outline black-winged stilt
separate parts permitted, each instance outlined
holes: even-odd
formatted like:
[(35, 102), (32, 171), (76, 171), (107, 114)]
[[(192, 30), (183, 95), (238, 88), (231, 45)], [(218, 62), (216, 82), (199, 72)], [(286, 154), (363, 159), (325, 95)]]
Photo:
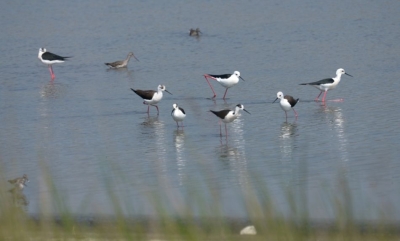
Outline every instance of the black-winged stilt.
[(273, 103), (277, 100), (280, 99), (280, 104), (281, 108), (285, 111), (286, 120), (287, 118), (287, 110), (288, 112), (291, 108), (294, 111), (296, 119), (298, 117), (297, 113), (294, 109), (293, 107), (296, 105), (299, 100), (300, 99), (295, 99), (291, 96), (289, 95), (285, 95), (281, 92), (278, 92), (277, 94), (277, 98), (275, 99)]
[[(221, 119), (219, 120), (225, 123), (225, 127), (226, 135), (227, 137), (227, 129), (226, 124), (231, 122), (235, 120), (239, 115), (239, 111), (242, 110), (250, 114), (245, 108), (244, 110), (244, 106), (240, 104), (237, 104), (235, 108), (235, 110), (226, 109), (218, 111), (209, 110), (211, 112)], [(222, 137), (221, 123), (220, 121), (220, 134)]]
[[(334, 89), (339, 83), (343, 74), (345, 74), (351, 77), (354, 77), (351, 75), (346, 73), (344, 69), (340, 68), (336, 70), (336, 77), (332, 78), (328, 78), (320, 80), (315, 82), (305, 83), (299, 84), (302, 85), (308, 85), (313, 86), (318, 89), (320, 90), (320, 92), (318, 96), (316, 97), (315, 101), (318, 101), (321, 94), (324, 92), (323, 99), (322, 97), (322, 102), (325, 102), (327, 91)], [(342, 101), (342, 99), (338, 100), (341, 101)]]
[(129, 52), (126, 59), (125, 60), (117, 61), (109, 63), (105, 63), (105, 65), (109, 66), (111, 68), (122, 68), (127, 67), (129, 61), (132, 56), (138, 61), (141, 62), (134, 56), (133, 52)]
[(205, 74), (204, 76), (212, 90), (214, 95), (212, 98), (216, 98), (216, 94), (213, 88), (208, 79), (209, 78), (213, 79), (219, 82), (222, 86), (226, 88), (225, 94), (224, 94), (223, 98), (224, 100), (228, 90), (228, 89), (235, 85), (239, 82), (239, 79), (245, 80), (240, 76), (240, 72), (235, 70), (233, 74), (214, 75), (210, 74)]
[[(173, 109), (171, 113), (171, 115), (174, 120), (177, 124), (178, 129), (179, 127), (178, 121), (179, 122), (183, 122), (183, 120), (186, 116), (186, 114), (183, 108), (179, 107), (178, 105), (174, 103), (173, 105)], [(183, 128), (183, 123), (182, 126)]]
[(189, 32), (189, 36), (198, 36), (196, 37), (200, 36), (201, 32), (202, 33), (199, 28), (193, 29), (191, 28)]
[(170, 94), (173, 95), (168, 91), (167, 91), (165, 86), (163, 85), (158, 85), (158, 89), (157, 91), (151, 90), (136, 90), (132, 88), (130, 89), (134, 92), (144, 100), (143, 104), (144, 104), (148, 105), (148, 109), (147, 113), (149, 113), (149, 109), (150, 105), (156, 107), (157, 109), (157, 115), (159, 114), (159, 110), (157, 105), (156, 104), (161, 101), (161, 100), (163, 96), (163, 91), (165, 91)]
[(38, 57), (43, 63), (48, 65), (52, 81), (55, 77), (55, 75), (52, 68), (52, 64), (57, 63), (62, 63), (70, 57), (63, 57), (52, 53), (47, 51), (45, 48), (40, 48), (39, 50)]

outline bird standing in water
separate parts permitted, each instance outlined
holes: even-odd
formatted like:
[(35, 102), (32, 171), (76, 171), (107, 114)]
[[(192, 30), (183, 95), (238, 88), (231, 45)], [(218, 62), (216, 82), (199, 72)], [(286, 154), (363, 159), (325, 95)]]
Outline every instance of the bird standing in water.
[[(174, 120), (177, 124), (178, 129), (179, 127), (178, 121), (179, 122), (183, 122), (183, 120), (186, 116), (186, 114), (183, 108), (179, 107), (178, 105), (174, 103), (173, 105), (173, 109), (171, 113), (171, 115)], [(183, 125), (182, 123), (182, 127), (183, 129)]]
[(45, 48), (40, 48), (38, 53), (38, 57), (41, 61), (43, 63), (48, 65), (51, 76), (52, 81), (53, 80), (55, 79), (55, 75), (52, 68), (52, 64), (58, 63), (62, 63), (70, 57), (63, 57), (52, 53), (47, 51)]
[(234, 121), (239, 115), (239, 111), (242, 110), (250, 114), (245, 108), (244, 110), (244, 106), (240, 104), (238, 104), (237, 106), (236, 104), (235, 110), (226, 109), (218, 111), (209, 110), (211, 112), (217, 116), (219, 119), (220, 117), (220, 134), (222, 137), (221, 122), (221, 121), (225, 123), (225, 127), (226, 135), (227, 137), (227, 129), (226, 124)]
[(150, 105), (156, 107), (157, 109), (157, 115), (159, 114), (159, 110), (157, 105), (156, 104), (161, 101), (161, 100), (163, 96), (163, 91), (165, 91), (170, 94), (173, 95), (168, 91), (167, 91), (165, 86), (163, 85), (158, 85), (158, 89), (157, 91), (151, 90), (136, 90), (132, 88), (130, 89), (134, 92), (144, 100), (143, 104), (149, 105), (148, 106), (147, 114), (148, 113), (149, 115), (149, 109)]
[(296, 105), (299, 100), (300, 99), (294, 99), (292, 96), (288, 95), (283, 95), (282, 91), (277, 93), (277, 98), (275, 99), (273, 103), (277, 100), (280, 99), (280, 104), (281, 108), (285, 111), (286, 121), (287, 119), (287, 110), (288, 112), (291, 108), (295, 114), (296, 120), (297, 118), (297, 113), (294, 109), (293, 107)]
[[(309, 85), (314, 87), (320, 90), (320, 92), (318, 96), (316, 97), (315, 101), (318, 101), (321, 94), (324, 92), (323, 99), (322, 97), (322, 102), (325, 102), (327, 92), (330, 90), (334, 89), (339, 83), (343, 74), (353, 77), (352, 75), (346, 73), (344, 69), (340, 68), (336, 70), (336, 77), (332, 78), (328, 78), (320, 80), (315, 82), (305, 83), (299, 84), (302, 85)], [(338, 100), (341, 101), (342, 101), (342, 99)]]
[(123, 68), (127, 67), (129, 61), (132, 56), (138, 61), (141, 62), (134, 56), (133, 52), (129, 52), (126, 59), (125, 60), (117, 61), (109, 63), (105, 63), (105, 65), (109, 66), (111, 68), (115, 68), (115, 69), (119, 68)]

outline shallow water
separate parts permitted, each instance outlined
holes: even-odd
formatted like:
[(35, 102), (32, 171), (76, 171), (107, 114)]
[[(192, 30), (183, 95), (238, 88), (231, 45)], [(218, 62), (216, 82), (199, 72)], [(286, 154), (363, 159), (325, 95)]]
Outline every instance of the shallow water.
[[(338, 1), (331, 3), (309, 0), (300, 2), (264, 1), (210, 1), (195, 1), (159, 3), (123, 1), (107, 1), (63, 2), (53, 1), (0, 3), (2, 57), (1, 61), (0, 114), (0, 165), (4, 181), (26, 173), (31, 180), (24, 192), (29, 200), (28, 213), (40, 213), (56, 193), (45, 185), (49, 173), (59, 194), (71, 212), (82, 214), (114, 214), (115, 210), (110, 199), (113, 193), (122, 201), (125, 214), (155, 215), (155, 198), (165, 202), (170, 213), (179, 212), (182, 203), (191, 202), (208, 207), (217, 201), (225, 215), (245, 218), (247, 214), (241, 193), (249, 186), (259, 186), (273, 197), (276, 207), (285, 214), (291, 215), (287, 193), (292, 191), (294, 200), (307, 204), (310, 217), (317, 220), (336, 218), (335, 200), (341, 199), (347, 186), (350, 191), (354, 217), (363, 220), (386, 218), (392, 220), (400, 220), (400, 185), (398, 92), (400, 71), (399, 41), (400, 3), (391, 1)], [(327, 102), (325, 106), (312, 101), (318, 93), (317, 89), (297, 84), (333, 77), (337, 68), (343, 68), (355, 77), (344, 76), (336, 89), (328, 93), (327, 99), (343, 98), (344, 102)], [(222, 100), (224, 89), (212, 81), (217, 94), (216, 100), (211, 100), (212, 93), (202, 75), (231, 73), (238, 69), (245, 80), (229, 90), (226, 101)], [(160, 115), (151, 107), (149, 117), (140, 99), (129, 88), (156, 89), (158, 84), (164, 84), (173, 95), (165, 94), (159, 105)], [(243, 112), (240, 118), (228, 125), (228, 136), (220, 137), (218, 120), (209, 110), (232, 108), (240, 102), (252, 115)], [(72, 56), (71, 60), (53, 67), (57, 79), (51, 81), (47, 67), (36, 58), (39, 47), (64, 56)], [(288, 113), (288, 122), (278, 104), (272, 104), (278, 90), (302, 100), (294, 107), (300, 116), (295, 120), (292, 112)], [(170, 115), (173, 103), (178, 103), (187, 113), (184, 130), (178, 130)], [(125, 58), (131, 50), (140, 61), (131, 60), (127, 69), (109, 71), (103, 63)], [(188, 37), (188, 30), (199, 26), (203, 33), (200, 38)]]

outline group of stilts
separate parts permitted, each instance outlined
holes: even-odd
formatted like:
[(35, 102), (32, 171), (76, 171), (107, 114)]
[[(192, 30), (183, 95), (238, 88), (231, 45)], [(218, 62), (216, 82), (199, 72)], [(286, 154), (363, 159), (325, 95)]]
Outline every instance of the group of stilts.
[[(228, 89), (232, 87), (238, 83), (240, 79), (244, 81), (239, 71), (234, 71), (233, 74), (221, 74), (217, 75), (213, 74), (204, 74), (204, 76), (213, 93), (213, 98), (216, 98), (216, 94), (213, 87), (210, 82), (209, 79), (215, 80), (226, 89), (222, 99), (225, 99), (227, 94)], [(157, 110), (157, 114), (159, 114), (159, 109), (157, 105), (163, 97), (163, 93), (164, 91), (172, 95), (168, 90), (167, 92), (165, 85), (158, 85), (157, 90), (143, 90), (130, 88), (131, 90), (143, 99), (143, 104), (148, 105), (147, 113), (149, 114), (150, 106), (154, 106)], [(346, 73), (344, 69), (340, 68), (336, 71), (336, 77), (323, 79), (315, 82), (305, 83), (299, 85), (309, 85), (315, 87), (321, 91), (314, 101), (319, 101), (319, 98), (323, 92), (324, 94), (321, 101), (326, 102), (326, 96), (328, 91), (334, 89), (339, 83), (343, 74), (350, 75)], [(209, 110), (220, 119), (220, 133), (222, 136), (221, 126), (221, 122), (225, 123), (225, 130), (227, 135), (226, 123), (229, 123), (233, 121), (239, 116), (239, 112), (242, 110), (250, 114), (244, 107), (242, 104), (237, 104), (234, 110), (226, 109), (217, 111)], [(63, 57), (49, 52), (44, 48), (40, 48), (39, 51), (38, 58), (45, 64), (47, 64), (51, 75), (51, 79), (54, 80), (55, 76), (51, 65), (57, 63), (61, 63), (71, 57)], [(279, 91), (276, 98), (273, 103), (279, 100), (280, 106), (284, 111), (287, 120), (287, 112), (292, 109), (297, 119), (298, 115), (294, 108), (299, 100), (289, 95), (285, 95), (280, 91)], [(179, 122), (182, 122), (186, 116), (185, 110), (175, 103), (172, 110), (171, 115), (176, 123), (178, 128), (180, 127)], [(140, 61), (134, 56), (133, 52), (129, 52), (126, 59), (104, 64), (115, 69), (127, 67), (130, 58), (133, 57), (138, 61)], [(198, 29), (190, 29), (189, 35), (198, 37), (202, 32)], [(183, 124), (181, 126), (183, 129)]]

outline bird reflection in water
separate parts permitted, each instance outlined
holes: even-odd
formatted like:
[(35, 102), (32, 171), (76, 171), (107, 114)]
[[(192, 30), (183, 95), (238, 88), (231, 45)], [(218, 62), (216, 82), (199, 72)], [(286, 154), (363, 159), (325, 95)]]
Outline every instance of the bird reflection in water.
[(23, 207), (28, 205), (29, 203), (29, 202), (25, 194), (21, 190), (16, 187), (13, 188), (8, 191), (11, 193), (12, 199), (13, 204), (17, 207)]
[(335, 132), (335, 135), (331, 135), (337, 137), (337, 141), (333, 141), (332, 143), (337, 143), (338, 147), (337, 147), (339, 152), (340, 152), (342, 162), (343, 161), (348, 161), (348, 152), (347, 148), (348, 142), (346, 135), (345, 128), (345, 119), (343, 115), (342, 110), (341, 108), (337, 106), (333, 107), (331, 106), (327, 106), (324, 104), (325, 105), (321, 105), (321, 108), (317, 111), (324, 113), (324, 117), (330, 130)]
[(158, 117), (159, 116), (152, 116), (148, 115), (145, 119), (145, 120), (140, 124), (144, 126), (148, 126), (150, 127), (154, 126), (158, 124), (160, 124)]
[(184, 143), (185, 133), (184, 135), (184, 130), (180, 129), (178, 129), (173, 132), (174, 138), (174, 143), (176, 151), (176, 162), (178, 174), (178, 180), (179, 186), (183, 186), (186, 176), (185, 174), (186, 160), (184, 156), (185, 150)]
[(60, 97), (64, 92), (64, 87), (63, 85), (59, 83), (55, 83), (54, 81), (50, 81), (50, 82), (46, 84), (41, 87), (40, 95), (42, 98), (49, 99), (55, 99)]
[(143, 146), (145, 152), (148, 153), (147, 159), (151, 161), (154, 166), (156, 172), (159, 179), (160, 183), (165, 184), (168, 182), (167, 173), (167, 162), (166, 158), (167, 148), (166, 144), (168, 143), (165, 137), (165, 126), (164, 122), (159, 120), (158, 115), (156, 116), (150, 116), (144, 117), (144, 121), (139, 125), (141, 125), (141, 129), (139, 137)]
[(285, 160), (291, 160), (292, 158), (293, 149), (295, 148), (294, 141), (293, 137), (297, 136), (297, 125), (294, 121), (294, 123), (283, 122), (281, 126), (280, 140), (281, 142), (280, 147), (282, 155), (282, 159)]
[(222, 140), (226, 138), (221, 138), (221, 145), (217, 147), (216, 152), (219, 158), (231, 171), (237, 175), (237, 178), (235, 178), (240, 185), (240, 186), (245, 187), (249, 183), (248, 178), (249, 177), (248, 170), (248, 161), (246, 157), (246, 145), (243, 128), (244, 124), (243, 119), (239, 118), (231, 124), (231, 136), (229, 144), (227, 139), (224, 145)]

